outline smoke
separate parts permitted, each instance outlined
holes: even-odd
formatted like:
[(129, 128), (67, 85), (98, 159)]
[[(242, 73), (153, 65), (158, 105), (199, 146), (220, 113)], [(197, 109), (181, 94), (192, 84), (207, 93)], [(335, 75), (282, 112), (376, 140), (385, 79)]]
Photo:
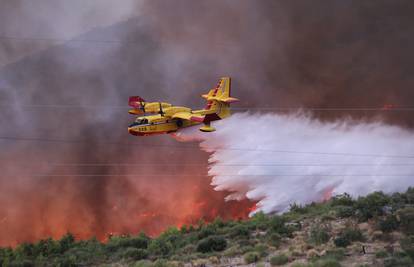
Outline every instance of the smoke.
[[(125, 128), (134, 118), (127, 113), (126, 101), (130, 95), (140, 95), (151, 102), (160, 100), (196, 108), (205, 106), (199, 95), (212, 87), (220, 76), (231, 75), (234, 95), (242, 100), (239, 107), (326, 107), (381, 107), (385, 104), (411, 108), (414, 104), (412, 72), (414, 65), (412, 54), (414, 40), (413, 1), (407, 0), (365, 2), (361, 1), (281, 1), (219, 0), (197, 1), (187, 0), (165, 1), (156, 0), (140, 1), (55, 1), (4, 0), (0, 4), (0, 35), (17, 38), (0, 40), (0, 136), (27, 140), (0, 139), (0, 246), (50, 237), (58, 238), (69, 230), (79, 238), (87, 238), (95, 235), (103, 239), (109, 233), (135, 233), (143, 230), (154, 234), (169, 226), (220, 216), (230, 218), (245, 217), (253, 203), (246, 201), (224, 202), (225, 191), (213, 191), (207, 171), (208, 155), (196, 147), (182, 148), (167, 136), (159, 136), (142, 139), (129, 136)], [(345, 109), (317, 112), (313, 117), (326, 121), (334, 121), (349, 116), (356, 118), (380, 118), (388, 123), (408, 127), (414, 126), (412, 111), (358, 111)], [(81, 41), (64, 42), (67, 38)]]
[[(70, 2), (62, 0), (41, 0), (35, 3), (27, 0), (5, 0), (0, 2), (0, 33), (1, 37), (0, 48), (0, 66), (4, 66), (22, 59), (27, 56), (65, 42), (65, 40), (76, 39), (79, 35), (100, 27), (106, 27), (139, 14), (140, 6), (140, 2), (129, 0), (123, 0), (122, 3), (114, 3), (113, 1), (105, 0), (99, 1), (99, 4), (93, 1), (85, 1), (75, 0)], [(114, 37), (107, 34), (106, 37), (110, 39)]]
[[(142, 17), (128, 18), (129, 14), (140, 14), (139, 4), (129, 1), (123, 1), (122, 5), (109, 1), (90, 2), (80, 1), (51, 1), (36, 5), (37, 12), (33, 12), (33, 4), (29, 1), (15, 1), (2, 4), (0, 20), (6, 21), (0, 27), (3, 34), (30, 40), (8, 39), (0, 41), (0, 109), (0, 167), (2, 171), (0, 178), (0, 246), (11, 245), (50, 237), (58, 238), (70, 231), (79, 239), (95, 236), (103, 240), (110, 234), (129, 234), (143, 231), (154, 236), (171, 225), (195, 223), (202, 219), (211, 220), (217, 216), (225, 218), (245, 218), (253, 203), (243, 202), (223, 203), (224, 194), (213, 191), (206, 176), (206, 155), (196, 149), (170, 149), (168, 145), (173, 143), (168, 136), (157, 136), (146, 139), (139, 139), (127, 134), (127, 125), (135, 118), (127, 113), (126, 101), (130, 95), (139, 94), (150, 100), (167, 99), (170, 92), (164, 89), (165, 79), (159, 78), (163, 70), (159, 63), (155, 63), (162, 53), (151, 28)], [(84, 41), (64, 42), (71, 38)], [(15, 18), (25, 18), (15, 23)]]
[(213, 177), (211, 185), (218, 191), (231, 191), (226, 200), (236, 200), (247, 199), (257, 202), (257, 211), (269, 212), (285, 212), (291, 203), (306, 204), (315, 201), (321, 201), (333, 195), (348, 193), (355, 197), (381, 190), (388, 193), (406, 190), (408, 186), (414, 186), (414, 132), (379, 122), (368, 122), (349, 120), (340, 120), (328, 123), (319, 121), (303, 114), (284, 115), (239, 113), (215, 124), (217, 131), (209, 134), (198, 133), (193, 129), (183, 131), (177, 134), (179, 140), (201, 140), (200, 147), (210, 153), (208, 174)]

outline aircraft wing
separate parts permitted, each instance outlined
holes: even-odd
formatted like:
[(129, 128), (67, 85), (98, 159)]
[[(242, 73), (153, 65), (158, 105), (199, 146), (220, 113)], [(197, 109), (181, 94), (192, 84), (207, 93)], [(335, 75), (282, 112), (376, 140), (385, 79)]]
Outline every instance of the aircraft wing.
[(178, 112), (174, 114), (173, 113), (172, 118), (179, 118), (185, 120), (196, 122), (203, 122), (204, 120), (205, 115), (194, 114), (190, 112)]

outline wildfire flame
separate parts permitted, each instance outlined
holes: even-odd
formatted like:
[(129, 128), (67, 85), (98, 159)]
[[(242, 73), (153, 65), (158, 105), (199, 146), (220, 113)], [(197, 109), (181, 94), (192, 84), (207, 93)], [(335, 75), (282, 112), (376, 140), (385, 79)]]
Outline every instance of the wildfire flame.
[[(156, 179), (143, 177), (127, 178), (115, 176), (98, 180), (95, 184), (85, 180), (79, 184), (79, 178), (71, 178), (43, 180), (40, 177), (36, 184), (30, 184), (28, 190), (14, 189), (13, 196), (4, 195), (0, 197), (0, 204), (3, 208), (0, 212), (0, 246), (15, 246), (23, 242), (35, 242), (39, 240), (48, 238), (59, 239), (68, 232), (72, 233), (76, 239), (88, 239), (94, 237), (102, 241), (113, 235), (137, 234), (143, 232), (150, 236), (156, 236), (169, 227), (197, 224), (202, 219), (206, 221), (212, 221), (218, 216), (224, 219), (232, 219), (247, 218), (253, 203), (248, 201), (224, 201), (225, 193), (214, 191), (210, 184), (210, 178), (198, 175), (188, 177), (188, 173), (199, 173), (199, 167), (186, 171), (186, 175), (169, 178), (160, 177)], [(87, 189), (88, 199), (81, 190), (89, 186), (94, 186)], [(104, 194), (102, 201), (98, 201), (100, 194)], [(24, 183), (24, 178), (18, 178), (19, 182)]]

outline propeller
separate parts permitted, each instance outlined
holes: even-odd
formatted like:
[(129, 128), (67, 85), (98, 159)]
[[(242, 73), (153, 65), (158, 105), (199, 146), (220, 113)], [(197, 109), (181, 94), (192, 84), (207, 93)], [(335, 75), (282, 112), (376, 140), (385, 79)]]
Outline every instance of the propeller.
[(141, 109), (145, 115), (146, 112), (145, 109), (146, 102), (140, 101), (140, 105)]
[(159, 104), (159, 113), (161, 116), (165, 116), (163, 115), (165, 114), (162, 108), (162, 105), (160, 101)]

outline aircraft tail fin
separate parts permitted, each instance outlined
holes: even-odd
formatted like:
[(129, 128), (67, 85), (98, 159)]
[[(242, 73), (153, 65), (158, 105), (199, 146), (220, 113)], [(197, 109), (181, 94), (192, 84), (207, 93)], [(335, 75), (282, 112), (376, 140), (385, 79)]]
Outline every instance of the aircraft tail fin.
[(236, 98), (231, 97), (231, 77), (222, 77), (215, 88), (210, 90), (207, 94), (201, 96), (207, 100), (207, 105), (205, 109), (217, 111), (213, 113), (219, 117), (216, 119), (221, 119), (230, 116), (230, 104), (238, 101), (240, 101)]
[(128, 111), (128, 112), (133, 115), (140, 115), (144, 113), (143, 111), (143, 107), (145, 104), (145, 100), (139, 96), (133, 96), (129, 97), (128, 105), (133, 108)]

